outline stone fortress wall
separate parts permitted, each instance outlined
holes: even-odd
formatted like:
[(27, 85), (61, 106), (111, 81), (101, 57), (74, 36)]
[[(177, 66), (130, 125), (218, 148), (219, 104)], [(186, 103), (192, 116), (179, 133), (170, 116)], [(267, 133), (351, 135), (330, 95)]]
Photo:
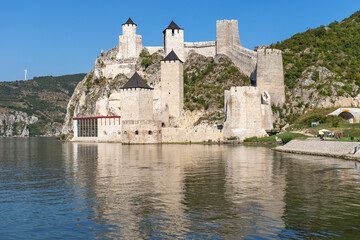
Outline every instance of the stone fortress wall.
[(246, 75), (251, 77), (255, 81), (261, 92), (267, 91), (270, 95), (274, 104), (281, 105), (285, 102), (284, 79), (283, 71), (282, 54), (280, 50), (272, 49), (259, 49), (256, 51), (249, 50), (241, 46), (238, 29), (238, 22), (235, 20), (222, 20), (217, 22), (217, 39), (216, 44), (217, 50), (217, 54), (224, 54), (231, 58), (235, 65)]
[[(104, 77), (114, 77), (119, 73), (132, 74), (136, 75), (135, 68), (138, 57), (143, 48), (147, 49), (150, 54), (158, 52), (166, 56), (161, 62), (161, 80), (160, 89), (156, 89), (160, 94), (154, 94), (155, 90), (148, 86), (144, 88), (133, 87), (120, 89), (120, 91), (112, 94), (107, 101), (108, 111), (121, 117), (122, 126), (121, 141), (125, 143), (193, 142), (212, 141), (221, 141), (230, 137), (236, 137), (241, 140), (250, 137), (261, 137), (266, 135), (266, 130), (272, 129), (273, 119), (271, 104), (281, 105), (285, 100), (283, 68), (281, 50), (267, 49), (262, 48), (257, 51), (252, 51), (241, 46), (237, 20), (222, 20), (216, 22), (217, 32), (216, 42), (198, 42), (192, 43), (184, 42), (184, 31), (173, 22), (163, 31), (164, 47), (146, 47), (142, 47), (141, 36), (136, 34), (136, 26), (130, 18), (127, 23), (123, 24), (123, 35), (119, 37), (119, 45), (118, 52), (114, 51), (113, 55), (102, 58), (107, 62), (103, 63), (101, 57), (96, 60), (95, 66), (102, 66)], [(240, 70), (254, 81), (256, 86), (249, 86), (245, 87), (233, 86), (229, 91), (225, 91), (225, 113), (224, 130), (218, 129), (216, 125), (212, 126), (205, 124), (194, 126), (194, 124), (183, 124), (186, 113), (183, 108), (184, 101), (183, 84), (183, 64), (191, 50), (208, 57), (213, 57), (217, 54), (223, 54), (229, 57)], [(114, 52), (117, 58), (114, 60)]]
[(145, 46), (147, 47), (143, 47), (150, 53), (148, 54), (153, 54), (157, 52), (163, 52), (164, 50), (165, 49), (161, 46)]
[(206, 42), (185, 42), (184, 44), (184, 48), (185, 60), (190, 52), (191, 51), (193, 51), (204, 56), (209, 57), (214, 57), (216, 54), (216, 42), (214, 41), (210, 41)]
[[(122, 25), (123, 35), (119, 36), (119, 48), (116, 58), (113, 62), (105, 62), (105, 66), (101, 68), (102, 76), (109, 78), (113, 78), (121, 72), (129, 77), (135, 72), (136, 60), (144, 47), (151, 54), (158, 52), (166, 57), (173, 49), (181, 61), (185, 61), (189, 53), (192, 51), (208, 57), (213, 57), (217, 54), (223, 54), (231, 58), (234, 63), (245, 75), (250, 76), (255, 85), (259, 87), (261, 93), (267, 91), (271, 96), (273, 104), (281, 105), (285, 102), (282, 54), (280, 50), (272, 49), (260, 49), (254, 51), (241, 46), (237, 20), (220, 20), (216, 22), (216, 41), (200, 42), (184, 42), (184, 30), (180, 28), (175, 24), (178, 29), (170, 29), (168, 28), (163, 31), (163, 36), (164, 46), (155, 46), (143, 47), (141, 36), (136, 33), (136, 25), (131, 21)], [(101, 61), (97, 60), (96, 65), (102, 65)]]
[(127, 121), (122, 121), (122, 141), (120, 141), (124, 144), (139, 144), (148, 143), (146, 144), (153, 143), (160, 143), (162, 139), (162, 137), (161, 122), (157, 121), (149, 120), (135, 121), (137, 120), (125, 120)]

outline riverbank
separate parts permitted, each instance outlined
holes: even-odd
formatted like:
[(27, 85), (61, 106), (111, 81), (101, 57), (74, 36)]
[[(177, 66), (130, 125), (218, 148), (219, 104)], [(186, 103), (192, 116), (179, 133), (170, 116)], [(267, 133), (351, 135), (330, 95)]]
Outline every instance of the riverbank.
[(318, 139), (308, 139), (306, 140), (293, 140), (282, 146), (278, 146), (272, 149), (277, 151), (293, 153), (313, 155), (325, 156), (349, 159), (360, 161), (360, 142), (351, 142), (329, 141), (321, 141)]

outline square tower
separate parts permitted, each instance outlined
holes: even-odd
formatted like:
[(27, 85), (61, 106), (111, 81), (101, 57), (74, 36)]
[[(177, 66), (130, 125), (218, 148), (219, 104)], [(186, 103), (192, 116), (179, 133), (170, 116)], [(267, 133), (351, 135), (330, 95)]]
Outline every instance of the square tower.
[(169, 117), (179, 118), (181, 114), (183, 108), (184, 94), (183, 71), (183, 63), (178, 57), (173, 50), (161, 61), (161, 98), (163, 102), (167, 103), (169, 110)]
[(241, 46), (238, 27), (238, 21), (236, 20), (218, 20), (216, 23), (216, 32), (217, 30), (216, 39), (216, 54), (228, 54), (229, 48), (235, 45)]
[(173, 20), (169, 25), (163, 32), (164, 45), (165, 55), (167, 55), (173, 50), (181, 61), (184, 61), (184, 30), (179, 27)]
[(120, 105), (121, 117), (122, 121), (127, 120), (153, 120), (153, 88), (149, 87), (145, 81), (135, 72), (135, 73), (129, 80), (120, 90)]
[(119, 53), (117, 58), (120, 59), (138, 58), (140, 53), (141, 53), (143, 47), (142, 44), (142, 38), (141, 36), (136, 34), (136, 31), (137, 25), (129, 18), (126, 23), (125, 22), (122, 26), (122, 33), (124, 34), (119, 36)]

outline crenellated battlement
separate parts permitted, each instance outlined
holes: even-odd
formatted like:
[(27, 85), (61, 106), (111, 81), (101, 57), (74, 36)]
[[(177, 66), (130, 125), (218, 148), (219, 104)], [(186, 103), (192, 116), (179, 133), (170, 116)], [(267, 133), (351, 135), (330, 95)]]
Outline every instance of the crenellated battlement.
[(263, 55), (275, 55), (282, 56), (282, 51), (277, 49), (259, 49), (257, 50), (258, 56), (262, 54)]
[(219, 24), (225, 24), (234, 23), (238, 24), (238, 21), (233, 19), (231, 20), (223, 19), (225, 20), (217, 20), (216, 23)]
[(119, 89), (120, 92), (148, 92), (153, 90), (153, 89), (137, 88), (128, 88), (126, 89)]

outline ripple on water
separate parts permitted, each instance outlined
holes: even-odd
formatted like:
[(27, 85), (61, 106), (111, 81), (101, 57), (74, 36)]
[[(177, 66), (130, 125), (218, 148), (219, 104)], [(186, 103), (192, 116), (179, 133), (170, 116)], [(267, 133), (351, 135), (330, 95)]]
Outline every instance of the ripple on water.
[(330, 158), (296, 155), (275, 152), (263, 147), (187, 145), (162, 145), (124, 146), (117, 144), (91, 144), (63, 143), (38, 139), (0, 139), (0, 153), (6, 149), (9, 154), (3, 154), (0, 159), (0, 232), (3, 239), (29, 238), (36, 239), (52, 238), (109, 239), (129, 238), (134, 239), (163, 238), (230, 239), (265, 239), (342, 238), (355, 239), (360, 237), (359, 201), (360, 193), (360, 170), (356, 168), (353, 162)]

